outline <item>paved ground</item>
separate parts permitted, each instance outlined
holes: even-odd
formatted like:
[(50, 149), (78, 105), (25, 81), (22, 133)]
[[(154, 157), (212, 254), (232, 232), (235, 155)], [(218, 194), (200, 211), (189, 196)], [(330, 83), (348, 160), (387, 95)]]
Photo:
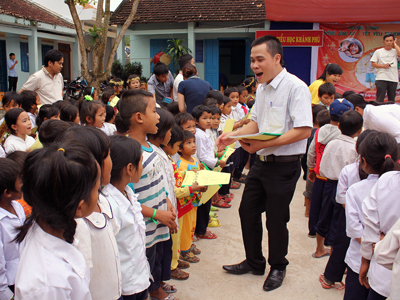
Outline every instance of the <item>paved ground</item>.
[[(202, 252), (198, 257), (202, 260), (196, 264), (191, 264), (190, 268), (184, 271), (190, 272), (190, 278), (186, 281), (171, 280), (170, 283), (175, 285), (178, 289), (176, 296), (181, 300), (199, 300), (240, 299), (297, 299), (324, 299), (335, 300), (343, 299), (344, 291), (338, 291), (334, 289), (324, 290), (318, 280), (319, 275), (323, 272), (328, 259), (327, 257), (319, 259), (312, 258), (311, 255), (315, 249), (315, 240), (307, 237), (307, 225), (308, 219), (304, 217), (303, 194), (305, 182), (301, 177), (298, 182), (296, 191), (291, 206), (291, 220), (289, 224), (290, 239), (288, 259), (290, 263), (287, 269), (287, 273), (283, 286), (276, 290), (268, 293), (263, 291), (262, 286), (266, 276), (255, 276), (250, 274), (240, 275), (231, 275), (222, 270), (222, 265), (238, 263), (244, 259), (244, 250), (242, 242), (238, 209), (243, 189), (235, 190), (235, 198), (232, 202), (232, 207), (228, 209), (222, 209), (218, 212), (222, 227), (212, 229), (219, 237), (214, 240), (201, 240), (195, 243)], [(264, 235), (263, 247), (264, 255), (267, 255), (267, 236)]]

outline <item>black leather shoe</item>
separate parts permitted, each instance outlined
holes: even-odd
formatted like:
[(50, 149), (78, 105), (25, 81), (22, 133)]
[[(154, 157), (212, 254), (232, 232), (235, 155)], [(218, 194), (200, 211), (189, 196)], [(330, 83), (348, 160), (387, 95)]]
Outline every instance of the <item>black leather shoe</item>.
[(280, 271), (275, 269), (271, 269), (264, 283), (263, 287), (264, 291), (271, 291), (276, 289), (280, 287), (282, 284), (286, 274), (286, 270)]
[(247, 260), (245, 260), (241, 262), (241, 263), (233, 265), (224, 265), (223, 268), (226, 271), (231, 274), (241, 275), (252, 271), (253, 275), (264, 275), (264, 271), (260, 271), (254, 270), (248, 265)]

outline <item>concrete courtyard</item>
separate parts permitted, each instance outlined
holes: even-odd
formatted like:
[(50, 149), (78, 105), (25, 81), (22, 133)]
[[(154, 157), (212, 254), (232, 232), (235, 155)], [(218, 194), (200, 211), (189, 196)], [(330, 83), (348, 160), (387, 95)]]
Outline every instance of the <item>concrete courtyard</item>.
[[(228, 209), (221, 209), (217, 212), (222, 225), (218, 228), (211, 228), (219, 237), (214, 240), (200, 240), (195, 243), (202, 252), (199, 256), (201, 262), (191, 265), (190, 269), (184, 270), (190, 273), (189, 279), (185, 281), (172, 280), (168, 282), (174, 285), (179, 289), (175, 296), (182, 300), (254, 299), (294, 299), (298, 300), (303, 299), (312, 300), (317, 299), (336, 300), (343, 299), (344, 291), (338, 291), (334, 289), (326, 290), (322, 288), (318, 279), (324, 269), (329, 257), (315, 259), (311, 255), (315, 249), (316, 241), (307, 237), (308, 229), (307, 230), (308, 219), (304, 215), (304, 198), (302, 194), (306, 183), (301, 177), (298, 182), (294, 197), (291, 206), (291, 219), (288, 226), (290, 237), (288, 260), (290, 261), (283, 286), (276, 290), (269, 292), (264, 292), (262, 286), (269, 270), (268, 264), (265, 276), (255, 276), (251, 274), (239, 275), (231, 275), (222, 270), (223, 264), (233, 264), (241, 262), (245, 258), (244, 254), (238, 210), (244, 185), (239, 190), (230, 190), (236, 195), (232, 202), (232, 207)], [(264, 235), (263, 246), (264, 256), (268, 255), (267, 235)]]

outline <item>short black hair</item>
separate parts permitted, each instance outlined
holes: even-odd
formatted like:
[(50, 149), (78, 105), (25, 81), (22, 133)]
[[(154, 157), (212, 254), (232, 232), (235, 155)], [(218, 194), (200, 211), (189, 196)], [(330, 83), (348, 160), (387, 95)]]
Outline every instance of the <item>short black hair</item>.
[[(5, 190), (16, 191), (15, 187), (16, 181), (21, 172), (21, 170), (18, 164), (14, 161), (10, 159), (6, 158), (0, 158), (0, 170), (1, 168), (0, 177), (0, 200), (3, 195)], [(13, 199), (11, 200), (15, 200), (17, 199)]]
[[(192, 138), (195, 138), (195, 135), (191, 132), (186, 130), (182, 130), (183, 132), (182, 138), (182, 142), (180, 146), (179, 147), (180, 151), (181, 150), (183, 149), (183, 144), (188, 140)], [(180, 152), (177, 153), (181, 154)]]
[(325, 106), (321, 105), (315, 105), (313, 106), (312, 107), (313, 123), (316, 123), (317, 114), (321, 111), (328, 111)]
[(55, 102), (52, 105), (56, 107), (61, 111), (61, 108), (67, 105), (73, 104), (77, 102), (75, 101), (76, 102), (72, 102), (69, 100), (59, 100)]
[(344, 97), (340, 94), (341, 93), (336, 92), (335, 93), (334, 99), (335, 98), (336, 99), (340, 99)]
[(230, 87), (226, 89), (225, 88), (224, 95), (225, 96), (229, 97), (231, 93), (237, 92), (239, 95), (239, 92), (237, 88), (235, 87)]
[(93, 121), (94, 122), (96, 114), (99, 109), (103, 107), (105, 108), (105, 106), (103, 102), (95, 100), (87, 100), (83, 99), (79, 101), (79, 107), (80, 107), (79, 111), (80, 121), (82, 125), (87, 123), (87, 117), (90, 117)]
[(171, 138), (168, 144), (168, 145), (172, 146), (176, 143), (178, 142), (182, 142), (183, 140), (184, 131), (183, 131), (181, 127), (176, 124), (173, 125), (171, 132)]
[(180, 113), (179, 109), (179, 105), (178, 102), (174, 102), (176, 101), (172, 102), (168, 104), (167, 103), (167, 108), (169, 112), (171, 112), (174, 116)]
[(17, 124), (16, 123), (20, 114), (24, 112), (26, 112), (21, 108), (15, 108), (13, 109), (12, 109), (7, 112), (6, 113), (4, 118), (7, 126), (11, 133), (11, 134), (15, 134), (15, 130), (10, 126)]
[(109, 137), (110, 143), (110, 154), (112, 162), (111, 179), (112, 182), (117, 182), (121, 179), (122, 175), (121, 171), (130, 163), (134, 166), (137, 172), (142, 154), (142, 149), (140, 143), (134, 139), (125, 136), (116, 135)]
[(58, 142), (72, 143), (76, 142), (80, 144), (85, 147), (88, 151), (92, 153), (95, 159), (102, 169), (105, 160), (109, 154), (110, 150), (109, 138), (104, 132), (94, 127), (90, 126), (72, 126), (61, 135), (57, 140)]
[(115, 96), (115, 90), (113, 88), (109, 87), (105, 88), (103, 92), (101, 97), (101, 101), (106, 105), (107, 105), (111, 96)]
[(227, 103), (232, 102), (232, 98), (231, 100), (228, 96), (224, 96), (223, 99), (223, 101), (224, 105), (229, 104)]
[(202, 103), (202, 105), (211, 106), (209, 107), (214, 106), (218, 104), (218, 101), (216, 99), (212, 98), (206, 98)]
[(36, 126), (37, 126), (39, 130), (41, 125), (45, 120), (52, 118), (50, 117), (57, 116), (59, 113), (60, 115), (60, 110), (55, 106), (51, 104), (45, 104), (41, 106), (41, 107), (36, 118)]
[(328, 94), (330, 96), (335, 95), (335, 88), (333, 84), (331, 83), (323, 83), (318, 89), (318, 96), (321, 97), (325, 94)]
[(36, 105), (37, 102), (36, 101), (37, 93), (33, 91), (28, 90), (24, 90), (20, 93), (21, 97), (21, 108), (28, 112), (31, 110), (32, 106), (32, 105)]
[(168, 131), (172, 129), (172, 128), (175, 123), (173, 115), (168, 111), (164, 109), (160, 108), (157, 108), (156, 111), (159, 115), (160, 116), (159, 121), (156, 126), (158, 127), (157, 133), (153, 134), (147, 134), (147, 137), (154, 139), (158, 139), (163, 140)]
[(186, 112), (185, 113), (181, 113), (177, 114), (174, 118), (177, 125), (180, 126), (181, 126), (190, 120), (194, 120), (193, 116), (190, 114)]
[(129, 128), (126, 123), (125, 123), (119, 113), (118, 112), (115, 118), (115, 125), (118, 133), (122, 134), (126, 134), (129, 130)]
[(127, 126), (131, 126), (131, 119), (132, 115), (138, 112), (145, 114), (147, 106), (148, 106), (149, 98), (154, 99), (153, 94), (147, 91), (139, 89), (133, 89), (135, 90), (130, 90), (124, 93), (119, 102), (119, 110), (121, 117), (124, 121)]
[(164, 74), (168, 74), (169, 72), (169, 70), (165, 63), (159, 62), (155, 64), (153, 68), (153, 71), (156, 76), (159, 76)]
[(238, 90), (239, 94), (240, 95), (241, 95), (243, 91), (247, 91), (247, 90), (243, 85), (239, 85), (235, 87), (237, 88), (236, 89)]
[[(318, 122), (319, 127), (321, 127), (327, 124), (330, 124), (331, 120), (330, 115), (328, 110), (324, 108), (324, 110), (317, 113), (316, 120), (317, 118)], [(320, 105), (315, 105), (318, 106)]]
[(60, 120), (68, 122), (74, 122), (79, 113), (79, 110), (77, 106), (70, 104), (63, 106), (60, 111)]
[(185, 54), (181, 56), (180, 56), (178, 60), (179, 69), (182, 70), (185, 65), (191, 63), (191, 61), (193, 58), (193, 56), (189, 54)]
[(209, 106), (211, 114), (213, 115), (217, 114), (222, 115), (221, 109), (219, 107), (215, 106)]
[(55, 119), (51, 119), (44, 121), (41, 125), (38, 132), (39, 132), (39, 140), (43, 146), (47, 146), (52, 143), (67, 130), (75, 124), (75, 123), (63, 121)]
[(262, 44), (266, 44), (267, 50), (272, 57), (273, 57), (277, 54), (281, 55), (280, 62), (281, 66), (284, 66), (283, 55), (283, 48), (281, 43), (277, 37), (270, 35), (265, 35), (255, 40), (251, 43), (251, 47), (254, 47)]
[(395, 37), (393, 33), (387, 33), (383, 36), (383, 40), (384, 40), (389, 37), (393, 37), (394, 40), (395, 38)]
[(218, 105), (222, 105), (223, 103), (223, 98), (224, 96), (222, 92), (218, 90), (211, 90), (207, 93), (206, 98), (213, 98), (217, 100), (218, 104)]
[(8, 104), (12, 101), (13, 101), (19, 105), (21, 105), (21, 95), (14, 91), (10, 91), (5, 93), (2, 99), (2, 103), (3, 107)]
[(342, 96), (344, 98), (347, 100), (348, 100), (347, 97), (348, 96), (356, 93), (356, 92), (352, 90), (348, 90), (344, 92)]
[(255, 100), (251, 100), (247, 102), (247, 105), (250, 110), (253, 106), (255, 102)]
[(352, 136), (355, 134), (362, 128), (363, 124), (363, 118), (361, 114), (356, 111), (352, 110), (344, 112), (340, 117), (339, 120), (339, 128), (341, 131), (342, 135)]
[(109, 122), (115, 115), (116, 113), (114, 107), (110, 106), (111, 105), (106, 105), (106, 115), (105, 122)]
[(54, 64), (57, 60), (57, 62), (61, 60), (63, 57), (63, 53), (58, 50), (54, 49), (50, 49), (52, 50), (47, 51), (44, 58), (44, 66), (47, 67), (48, 67), (48, 63), (51, 62)]
[(199, 121), (200, 118), (204, 112), (211, 113), (210, 107), (203, 105), (197, 105), (199, 106), (195, 106), (192, 111), (192, 115), (195, 120), (195, 121)]
[(363, 97), (359, 94), (353, 93), (355, 94), (351, 94), (347, 96), (346, 95), (346, 100), (353, 104), (355, 110), (356, 107), (360, 107), (361, 109), (365, 109), (367, 103), (366, 102)]
[(17, 163), (19, 168), (19, 172), (22, 176), (22, 170), (26, 159), (28, 155), (28, 152), (24, 151), (17, 151), (19, 150), (7, 154), (6, 158), (7, 158)]
[(15, 57), (15, 53), (10, 53), (9, 55), (10, 59), (12, 55), (13, 56), (14, 55)]

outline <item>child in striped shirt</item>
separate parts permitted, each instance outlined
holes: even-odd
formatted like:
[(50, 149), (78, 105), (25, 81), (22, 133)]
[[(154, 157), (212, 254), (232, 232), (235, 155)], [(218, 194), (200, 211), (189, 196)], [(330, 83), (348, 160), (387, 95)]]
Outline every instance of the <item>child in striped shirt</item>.
[[(142, 207), (142, 212), (146, 227), (146, 253), (150, 266), (151, 273), (154, 279), (149, 288), (149, 292), (152, 299), (166, 299), (168, 295), (161, 286), (161, 282), (170, 279), (170, 270), (172, 255), (170, 233), (174, 233), (177, 231), (176, 216), (176, 211), (168, 197), (162, 171), (162, 164), (159, 156), (154, 150), (152, 146), (146, 141), (146, 134), (157, 134), (157, 124), (159, 121), (159, 116), (156, 110), (156, 103), (152, 94), (146, 91), (139, 89), (127, 91), (120, 100), (120, 114), (124, 122), (129, 128), (129, 137), (133, 138), (141, 144), (142, 148), (142, 161), (143, 171), (139, 182), (134, 184), (135, 193), (139, 195), (138, 200)], [(169, 300), (175, 300), (174, 296), (170, 295)]]

